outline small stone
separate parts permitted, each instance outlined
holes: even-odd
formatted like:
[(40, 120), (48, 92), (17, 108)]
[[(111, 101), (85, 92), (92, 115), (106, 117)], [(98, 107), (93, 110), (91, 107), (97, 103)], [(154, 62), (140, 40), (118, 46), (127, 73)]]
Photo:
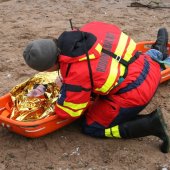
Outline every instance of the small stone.
[(11, 78), (11, 74), (7, 74), (7, 78)]

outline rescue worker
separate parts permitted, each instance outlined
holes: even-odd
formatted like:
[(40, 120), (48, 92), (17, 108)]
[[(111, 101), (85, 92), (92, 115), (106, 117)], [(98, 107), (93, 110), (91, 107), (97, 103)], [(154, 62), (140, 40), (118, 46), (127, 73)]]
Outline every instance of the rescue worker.
[[(66, 31), (61, 34), (57, 39), (41, 39), (30, 42), (24, 51), (23, 55), (26, 62), (31, 68), (40, 71), (49, 71), (60, 70), (62, 77), (62, 85), (60, 94), (57, 101), (55, 110), (57, 115), (64, 119), (72, 117), (77, 118), (81, 116), (86, 110), (84, 122), (82, 128), (84, 133), (96, 137), (135, 138), (153, 135), (158, 137), (163, 141), (160, 149), (164, 153), (169, 152), (169, 139), (166, 125), (164, 121), (162, 113), (159, 108), (147, 115), (139, 115), (139, 112), (142, 111), (151, 100), (157, 90), (161, 77), (161, 71), (159, 61), (157, 58), (166, 59), (168, 54), (167, 52), (168, 36), (167, 30), (164, 28), (159, 29), (156, 42), (152, 45), (152, 49), (146, 53), (137, 52), (135, 41), (121, 31), (117, 26), (101, 22), (92, 22), (83, 26), (80, 30)], [(93, 96), (95, 96), (94, 102), (90, 105)]]

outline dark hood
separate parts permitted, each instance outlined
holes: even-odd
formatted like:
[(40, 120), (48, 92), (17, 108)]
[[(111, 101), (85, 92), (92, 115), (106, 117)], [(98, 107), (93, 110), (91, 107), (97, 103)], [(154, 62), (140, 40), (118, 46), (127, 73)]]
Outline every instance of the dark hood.
[[(76, 57), (85, 54), (85, 49), (86, 47), (88, 52), (89, 51), (96, 41), (97, 39), (93, 34), (85, 32), (77, 31), (65, 31), (59, 36), (58, 41), (58, 45), (61, 51), (61, 55), (67, 55), (65, 56)], [(86, 46), (85, 48), (84, 40), (85, 39)]]

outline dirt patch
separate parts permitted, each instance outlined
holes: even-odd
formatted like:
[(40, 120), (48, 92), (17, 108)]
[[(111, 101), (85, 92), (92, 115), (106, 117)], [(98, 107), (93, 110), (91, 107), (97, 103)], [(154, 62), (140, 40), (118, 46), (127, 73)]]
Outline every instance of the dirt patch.
[[(0, 29), (0, 75), (1, 79), (0, 84), (0, 94), (2, 95), (9, 91), (14, 86), (36, 73), (25, 65), (22, 56), (23, 49), (30, 40), (48, 37), (55, 37), (66, 30), (70, 30), (69, 19), (72, 18), (75, 26), (79, 27), (88, 22), (96, 20), (115, 24), (121, 27), (123, 31), (133, 37), (136, 42), (147, 40), (155, 40), (158, 28), (166, 26), (170, 34), (170, 9), (153, 9), (132, 7), (126, 7), (133, 1), (129, 0), (64, 0), (60, 1), (56, 0), (5, 0), (0, 0)], [(135, 169), (144, 170), (146, 169), (151, 170), (166, 168), (170, 168), (170, 154), (162, 154), (158, 149), (160, 142), (156, 137), (147, 137), (139, 139), (129, 140), (103, 139), (92, 138), (81, 134), (80, 121), (77, 122), (46, 136), (36, 139), (29, 139), (10, 132), (0, 126), (0, 169), (5, 170), (44, 170), (53, 169), (57, 170), (66, 169), (86, 169), (90, 170), (97, 169), (112, 169), (131, 170)], [(156, 95), (145, 111), (148, 112), (160, 105), (167, 121), (168, 126), (170, 127), (170, 82), (161, 84)], [(159, 3), (169, 3), (169, 0), (163, 0)]]

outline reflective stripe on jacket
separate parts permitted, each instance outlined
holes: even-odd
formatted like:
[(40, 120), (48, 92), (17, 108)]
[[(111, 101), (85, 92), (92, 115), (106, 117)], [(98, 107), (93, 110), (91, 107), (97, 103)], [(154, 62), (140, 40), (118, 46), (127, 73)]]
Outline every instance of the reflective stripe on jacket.
[[(90, 101), (91, 92), (98, 94), (104, 95), (108, 94), (111, 90), (119, 84), (120, 78), (124, 76), (126, 71), (126, 67), (118, 62), (119, 61), (115, 59), (102, 52), (102, 48), (108, 50), (127, 61), (128, 61), (133, 57), (136, 52), (136, 44), (133, 40), (120, 30), (117, 26), (100, 22), (92, 22), (87, 24), (80, 29), (80, 31), (76, 31), (64, 32), (59, 38), (59, 45), (61, 50), (61, 54), (59, 57), (61, 74), (63, 78), (63, 84), (60, 95), (56, 105), (56, 113), (60, 116), (65, 118), (70, 116), (73, 117), (77, 117), (81, 115), (87, 107)], [(94, 86), (91, 90), (91, 84), (89, 75), (89, 71), (86, 54), (86, 47), (89, 56)], [(81, 31), (84, 32), (84, 37), (82, 36)], [(86, 46), (83, 45), (85, 41)]]

